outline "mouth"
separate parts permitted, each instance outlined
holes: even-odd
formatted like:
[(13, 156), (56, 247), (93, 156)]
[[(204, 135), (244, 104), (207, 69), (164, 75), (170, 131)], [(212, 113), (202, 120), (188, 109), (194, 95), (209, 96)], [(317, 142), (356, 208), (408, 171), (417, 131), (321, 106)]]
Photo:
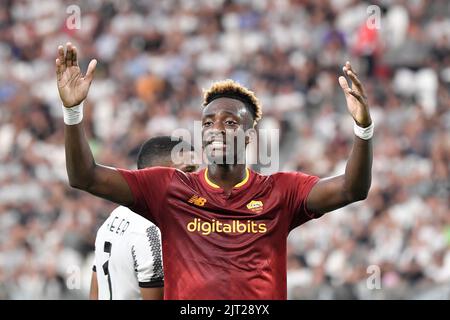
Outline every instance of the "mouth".
[(206, 141), (206, 144), (204, 145), (211, 145), (215, 147), (222, 147), (226, 145), (225, 141), (223, 137), (211, 136), (213, 137), (209, 137)]
[(226, 143), (222, 137), (213, 137), (209, 139), (208, 139), (205, 146), (209, 147), (212, 152), (214, 150), (219, 151), (225, 151), (226, 147), (227, 149), (227, 145)]
[(215, 148), (223, 148), (227, 145), (222, 141), (212, 141), (209, 143), (208, 144)]

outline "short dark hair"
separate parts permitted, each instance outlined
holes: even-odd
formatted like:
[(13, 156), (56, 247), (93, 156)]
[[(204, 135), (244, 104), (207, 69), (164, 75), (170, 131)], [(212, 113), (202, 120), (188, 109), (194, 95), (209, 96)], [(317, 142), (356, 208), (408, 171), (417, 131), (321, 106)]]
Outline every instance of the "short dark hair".
[(166, 136), (159, 136), (150, 139), (143, 143), (138, 154), (137, 165), (138, 169), (142, 169), (148, 167), (157, 166), (156, 162), (161, 161), (161, 158), (170, 158), (172, 150), (174, 147), (181, 143), (183, 144), (182, 149), (187, 150), (194, 151), (193, 146), (189, 143), (181, 139), (176, 137)]
[(252, 115), (253, 119), (253, 126), (255, 126), (262, 117), (262, 108), (260, 103), (253, 92), (248, 89), (237, 82), (230, 79), (226, 79), (226, 80), (215, 82), (208, 90), (204, 90), (203, 105), (205, 107), (214, 100), (222, 97), (226, 97), (235, 99), (239, 100), (244, 103), (246, 107)]

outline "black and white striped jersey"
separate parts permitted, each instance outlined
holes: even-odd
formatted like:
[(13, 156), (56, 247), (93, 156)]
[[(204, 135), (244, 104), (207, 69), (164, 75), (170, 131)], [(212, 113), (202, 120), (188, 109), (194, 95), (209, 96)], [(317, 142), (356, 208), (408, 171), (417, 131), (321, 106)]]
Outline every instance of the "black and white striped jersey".
[(141, 299), (140, 287), (163, 287), (163, 271), (161, 245), (161, 235), (159, 229), (153, 223), (125, 207), (121, 206), (116, 208), (98, 230), (95, 243), (95, 261), (94, 269), (97, 273), (98, 289), (98, 300), (104, 300)]

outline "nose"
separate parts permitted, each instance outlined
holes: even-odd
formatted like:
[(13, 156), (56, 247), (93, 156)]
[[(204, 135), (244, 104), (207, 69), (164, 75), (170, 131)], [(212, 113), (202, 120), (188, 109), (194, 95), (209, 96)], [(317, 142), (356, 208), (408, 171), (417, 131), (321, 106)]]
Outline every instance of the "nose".
[(221, 133), (225, 133), (225, 127), (223, 122), (221, 121), (215, 121), (212, 127), (212, 130), (217, 134)]
[(205, 142), (209, 140), (213, 137), (225, 137), (226, 133), (225, 127), (223, 123), (220, 122), (222, 121), (214, 121), (214, 123), (208, 127), (203, 128), (202, 132), (203, 140)]

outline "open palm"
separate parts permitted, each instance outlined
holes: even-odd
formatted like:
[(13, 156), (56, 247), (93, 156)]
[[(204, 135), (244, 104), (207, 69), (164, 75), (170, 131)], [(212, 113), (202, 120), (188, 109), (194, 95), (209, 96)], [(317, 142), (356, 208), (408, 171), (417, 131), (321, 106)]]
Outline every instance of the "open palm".
[(77, 48), (70, 43), (66, 43), (67, 50), (65, 55), (63, 46), (59, 46), (57, 56), (56, 63), (57, 83), (59, 94), (64, 106), (69, 108), (79, 104), (86, 98), (92, 81), (97, 62), (95, 59), (90, 61), (86, 75), (83, 76), (78, 65), (77, 56)]
[(339, 77), (339, 83), (344, 92), (347, 104), (348, 111), (352, 116), (358, 125), (362, 127), (368, 127), (372, 122), (370, 115), (369, 108), (364, 88), (361, 83), (356, 74), (353, 70), (348, 60), (343, 68), (343, 72), (349, 77), (352, 82), (352, 88), (350, 88), (346, 79), (342, 76)]

